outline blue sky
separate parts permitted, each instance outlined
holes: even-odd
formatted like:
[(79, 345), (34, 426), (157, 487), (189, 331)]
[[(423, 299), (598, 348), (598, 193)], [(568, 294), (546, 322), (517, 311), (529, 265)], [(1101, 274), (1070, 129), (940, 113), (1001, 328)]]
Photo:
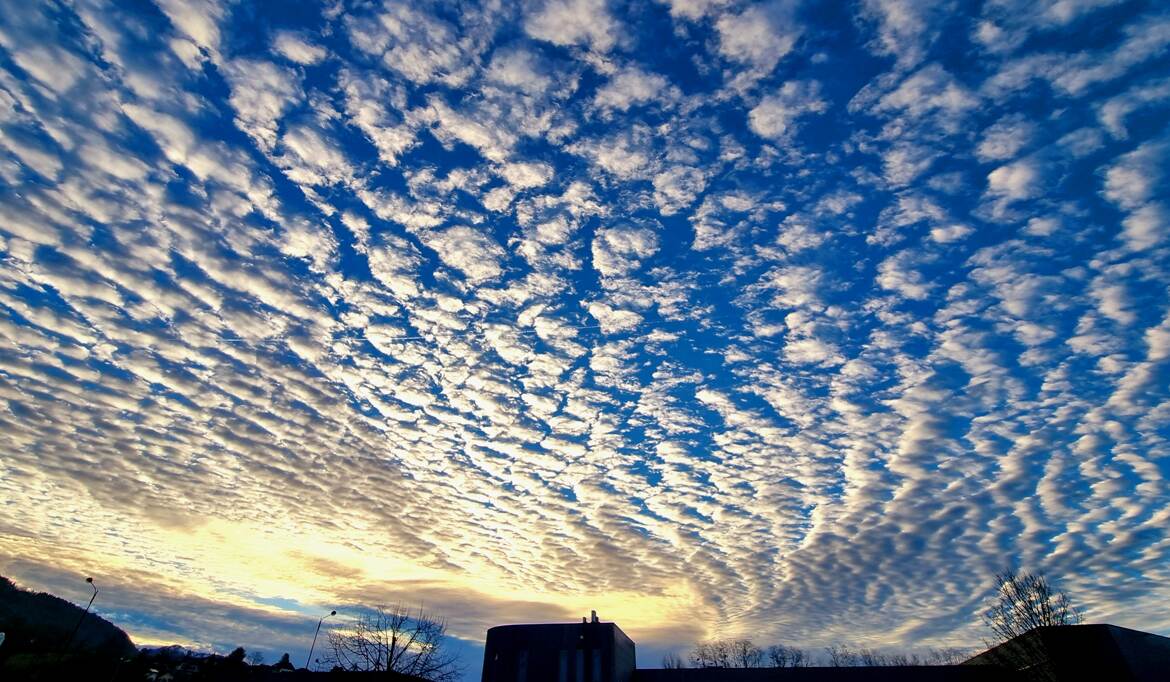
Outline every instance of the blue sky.
[(980, 643), (978, 614), (1007, 565), (1045, 573), (1066, 588), (1090, 619), (1170, 634), (1170, 484), (1170, 250), (1167, 200), (1170, 16), (1158, 3), (1099, 0), (850, 3), (554, 0), (523, 3), (9, 2), (0, 24), (0, 568), (24, 584), (69, 595), (84, 574), (107, 586), (98, 609), (125, 624), (137, 641), (301, 651), (319, 613), (381, 602), (421, 603), (447, 617), (474, 670), (484, 628), (503, 622), (575, 619), (594, 607), (641, 644), (642, 664), (702, 638), (730, 634), (812, 647), (843, 641), (877, 648)]

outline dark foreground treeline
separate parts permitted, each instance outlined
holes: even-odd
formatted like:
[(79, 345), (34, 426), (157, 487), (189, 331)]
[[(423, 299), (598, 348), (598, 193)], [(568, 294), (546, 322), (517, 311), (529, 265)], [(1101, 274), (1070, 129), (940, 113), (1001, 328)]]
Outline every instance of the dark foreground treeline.
[(696, 644), (685, 658), (673, 652), (666, 654), (661, 662), (664, 669), (700, 668), (800, 668), (820, 666), (839, 667), (876, 667), (943, 666), (957, 665), (970, 656), (970, 652), (960, 648), (933, 648), (921, 653), (886, 653), (863, 647), (853, 647), (838, 644), (824, 648), (824, 655), (820, 657), (801, 648), (774, 644), (766, 648), (755, 645), (750, 639), (715, 639)]
[[(139, 650), (124, 631), (104, 619), (54, 595), (23, 590), (6, 578), (0, 575), (0, 631), (5, 635), (0, 647), (0, 681), (114, 680), (237, 681), (316, 679), (343, 676), (347, 679), (355, 673), (311, 673), (305, 670), (295, 670), (286, 654), (275, 664), (265, 665), (254, 659), (250, 662), (244, 648), (239, 648), (226, 656), (193, 652), (177, 647)], [(379, 679), (408, 681), (416, 678), (383, 674)]]

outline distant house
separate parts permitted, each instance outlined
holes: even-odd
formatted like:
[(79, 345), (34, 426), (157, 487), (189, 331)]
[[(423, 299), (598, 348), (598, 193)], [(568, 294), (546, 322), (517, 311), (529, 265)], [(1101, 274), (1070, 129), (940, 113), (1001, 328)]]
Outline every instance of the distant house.
[(1170, 638), (1109, 625), (1082, 625), (1039, 628), (956, 665), (863, 667), (636, 669), (634, 642), (614, 623), (600, 622), (594, 613), (592, 620), (565, 624), (531, 624), (496, 626), (487, 631), (482, 682), (993, 682), (1018, 680), (1022, 682), (1170, 682)]

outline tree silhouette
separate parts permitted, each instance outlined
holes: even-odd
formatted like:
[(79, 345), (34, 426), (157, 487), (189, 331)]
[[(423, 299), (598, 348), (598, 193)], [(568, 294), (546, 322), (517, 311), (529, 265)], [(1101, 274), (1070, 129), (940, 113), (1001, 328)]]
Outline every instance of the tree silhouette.
[(1043, 634), (1034, 630), (1041, 627), (1079, 624), (1082, 620), (1081, 613), (1073, 607), (1066, 593), (1054, 589), (1044, 576), (1027, 572), (1021, 573), (1010, 569), (996, 575), (998, 587), (995, 603), (983, 613), (984, 622), (1001, 641), (988, 643), (990, 659), (997, 664), (1022, 673), (1027, 679), (1039, 682), (1047, 682), (1057, 679)]
[(393, 607), (380, 606), (362, 613), (347, 627), (330, 631), (328, 635), (328, 647), (325, 660), (345, 670), (358, 671), (397, 672), (416, 676), (436, 682), (449, 682), (457, 679), (462, 672), (457, 665), (457, 657), (444, 647), (446, 622), (431, 616), (421, 609), (412, 612), (400, 605)]
[(854, 648), (847, 645), (835, 644), (825, 648), (825, 656), (830, 666), (839, 667), (873, 667), (957, 665), (968, 657), (968, 652), (958, 648), (931, 648), (922, 653), (889, 652), (885, 653), (868, 647)]
[(787, 668), (807, 667), (809, 664), (808, 658), (803, 650), (795, 647), (790, 647), (782, 645), (771, 645), (766, 651), (769, 663), (774, 667)]
[(274, 670), (284, 670), (291, 671), (295, 670), (295, 666), (291, 662), (289, 653), (285, 652), (281, 657), (277, 663), (273, 666)]
[(763, 666), (764, 658), (764, 651), (747, 639), (719, 639), (699, 643), (691, 650), (690, 657), (692, 665), (697, 668), (757, 668)]
[(244, 663), (247, 653), (244, 647), (240, 646), (227, 655), (225, 662), (231, 665), (236, 666), (242, 665)]
[(1044, 576), (1031, 573), (1019, 573), (1012, 569), (996, 574), (998, 589), (996, 602), (983, 613), (984, 623), (1003, 641), (1007, 641), (1038, 627), (1046, 626), (1079, 624), (1082, 620), (1080, 612), (1072, 606), (1067, 594), (1062, 591), (1055, 591)]

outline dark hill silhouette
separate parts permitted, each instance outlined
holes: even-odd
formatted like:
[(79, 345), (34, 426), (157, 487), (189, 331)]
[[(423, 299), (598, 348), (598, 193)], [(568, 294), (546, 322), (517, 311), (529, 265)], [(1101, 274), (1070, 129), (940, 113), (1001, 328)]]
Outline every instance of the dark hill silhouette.
[[(47, 593), (35, 593), (21, 589), (7, 578), (0, 576), (0, 631), (6, 632), (6, 638), (0, 650), (0, 660), (17, 653), (34, 654), (60, 653), (83, 614), (83, 609), (68, 601)], [(84, 618), (69, 648), (71, 652), (95, 654), (116, 658), (135, 654), (137, 650), (127, 634), (116, 626), (90, 611)]]

